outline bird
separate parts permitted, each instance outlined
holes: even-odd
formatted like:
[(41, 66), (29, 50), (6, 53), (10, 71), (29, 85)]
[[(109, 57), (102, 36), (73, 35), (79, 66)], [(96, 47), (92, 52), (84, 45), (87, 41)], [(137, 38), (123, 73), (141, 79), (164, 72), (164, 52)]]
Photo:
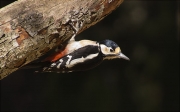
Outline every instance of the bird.
[(72, 21), (70, 21), (69, 24), (72, 28), (74, 32), (73, 36), (68, 40), (65, 46), (61, 48), (56, 50), (57, 51), (53, 53), (43, 59), (37, 63), (31, 63), (24, 67), (22, 68), (30, 68), (27, 66), (35, 66), (31, 68), (39, 68), (34, 72), (39, 73), (47, 72), (66, 73), (78, 71), (83, 71), (91, 69), (97, 66), (105, 60), (118, 59), (123, 58), (121, 59), (130, 60), (127, 56), (123, 54), (119, 46), (114, 41), (107, 39), (103, 40), (98, 42), (99, 41), (86, 40), (88, 39), (76, 41), (75, 38), (75, 37), (78, 32), (82, 28), (84, 23), (77, 23), (80, 25), (74, 25)]
[(98, 42), (97, 41), (85, 40), (76, 41), (73, 39), (71, 39), (66, 46), (58, 51), (42, 60), (42, 63), (46, 63), (43, 67), (42, 65), (41, 70), (35, 72), (50, 72), (65, 73), (79, 71), (83, 71), (91, 69), (97, 66), (105, 60), (108, 60), (121, 58), (126, 60), (130, 60), (129, 58), (122, 53), (120, 47), (113, 41), (108, 39)]

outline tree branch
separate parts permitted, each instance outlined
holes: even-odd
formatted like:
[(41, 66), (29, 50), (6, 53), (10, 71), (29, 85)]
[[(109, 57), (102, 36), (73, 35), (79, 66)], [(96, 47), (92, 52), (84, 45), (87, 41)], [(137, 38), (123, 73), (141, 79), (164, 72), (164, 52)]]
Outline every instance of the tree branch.
[(0, 79), (2, 79), (8, 75), (22, 66), (38, 58), (56, 46), (64, 43), (68, 39), (72, 37), (75, 33), (73, 27), (77, 27), (82, 25), (80, 30), (76, 33), (79, 33), (103, 19), (107, 15), (120, 5), (124, 0), (19, 0), (1, 9), (0, 10), (0, 70)]

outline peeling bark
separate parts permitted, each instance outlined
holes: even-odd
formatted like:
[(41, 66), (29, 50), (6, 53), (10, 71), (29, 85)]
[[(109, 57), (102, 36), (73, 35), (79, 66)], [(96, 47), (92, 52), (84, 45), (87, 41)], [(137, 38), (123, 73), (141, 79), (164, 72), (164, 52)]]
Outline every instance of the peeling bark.
[(81, 26), (79, 33), (103, 19), (104, 17), (117, 8), (124, 0), (19, 0), (1, 9), (0, 10), (0, 70), (0, 79), (2, 79), (8, 75), (22, 66), (34, 60), (35, 60), (55, 47), (63, 43), (70, 38), (75, 34), (73, 27), (77, 27)]

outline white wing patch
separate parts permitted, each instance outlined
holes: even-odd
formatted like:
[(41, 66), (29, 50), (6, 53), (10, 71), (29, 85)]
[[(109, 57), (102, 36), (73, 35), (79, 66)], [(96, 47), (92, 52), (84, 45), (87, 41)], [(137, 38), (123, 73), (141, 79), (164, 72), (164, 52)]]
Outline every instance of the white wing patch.
[(72, 56), (68, 55), (67, 57), (69, 58), (66, 63), (66, 65), (69, 65), (70, 63), (70, 59), (71, 61)]
[(56, 66), (56, 63), (52, 63), (50, 67), (52, 67)]
[[(83, 56), (80, 58), (75, 59), (70, 62), (70, 63), (66, 65), (67, 68), (71, 68), (72, 67), (79, 63), (83, 63), (85, 61), (89, 59), (91, 59), (97, 56), (98, 54), (97, 52), (96, 54), (92, 54), (88, 56), (85, 58)], [(72, 57), (72, 56), (71, 55), (71, 57)], [(69, 60), (68, 59), (68, 61), (69, 61)]]
[(63, 61), (61, 58), (59, 61), (60, 62), (57, 66), (58, 69), (60, 69), (60, 67)]

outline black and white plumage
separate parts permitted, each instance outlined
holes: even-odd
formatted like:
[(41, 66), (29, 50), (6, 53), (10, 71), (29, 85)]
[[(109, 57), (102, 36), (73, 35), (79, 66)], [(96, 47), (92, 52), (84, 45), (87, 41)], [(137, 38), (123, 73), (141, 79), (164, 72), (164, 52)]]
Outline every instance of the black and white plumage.
[(71, 40), (63, 50), (61, 50), (57, 53), (45, 59), (44, 62), (50, 62), (50, 64), (49, 65), (45, 65), (42, 70), (38, 71), (41, 72), (52, 72), (63, 73), (77, 71), (82, 71), (90, 69), (100, 64), (103, 60), (108, 59), (122, 58), (128, 60), (130, 59), (124, 55), (121, 51), (119, 46), (114, 42), (110, 40), (106, 40), (99, 42), (94, 41), (86, 40), (77, 41)]
[(100, 42), (93, 41), (89, 40), (85, 40), (75, 41), (75, 37), (78, 32), (82, 28), (85, 21), (76, 22), (72, 21), (68, 21), (69, 25), (73, 28), (74, 32), (73, 36), (71, 38), (68, 42), (66, 46), (56, 52), (48, 57), (47, 57), (38, 64), (39, 63), (35, 63), (31, 64), (35, 67), (32, 68), (34, 68), (38, 67), (40, 69), (36, 72), (51, 72), (64, 73), (76, 71), (82, 71), (90, 69), (97, 66), (98, 65), (104, 60), (107, 59), (112, 59), (121, 58), (127, 60), (129, 60), (129, 58), (124, 55), (121, 51), (120, 47), (114, 42), (111, 40), (104, 40)]

